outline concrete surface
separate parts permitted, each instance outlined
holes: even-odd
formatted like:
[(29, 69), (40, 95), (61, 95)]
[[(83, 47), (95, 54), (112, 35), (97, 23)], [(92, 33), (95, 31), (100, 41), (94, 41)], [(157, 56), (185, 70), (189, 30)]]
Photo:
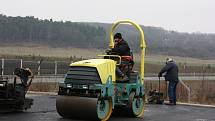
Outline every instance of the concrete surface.
[[(194, 106), (176, 105), (178, 106), (157, 105), (147, 105), (145, 109), (145, 115), (143, 119), (137, 118), (130, 118), (125, 116), (113, 114), (109, 121), (162, 121), (215, 121), (215, 108), (211, 108)], [(31, 109), (24, 112), (16, 113), (12, 113), (0, 114), (0, 121), (74, 121), (70, 119), (65, 119), (59, 116), (57, 112), (56, 111), (55, 106), (56, 96), (52, 96), (48, 95), (44, 96), (34, 95), (29, 96), (34, 99), (34, 104)]]

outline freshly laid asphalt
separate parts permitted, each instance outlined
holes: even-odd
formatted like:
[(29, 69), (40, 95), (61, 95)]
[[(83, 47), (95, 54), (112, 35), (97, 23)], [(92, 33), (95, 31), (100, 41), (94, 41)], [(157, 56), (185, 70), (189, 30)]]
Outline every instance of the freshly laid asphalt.
[[(146, 105), (144, 118), (131, 118), (121, 115), (120, 116), (115, 114), (111, 116), (110, 121), (215, 121), (215, 108), (194, 106), (176, 105), (177, 106), (161, 105)], [(29, 96), (34, 99), (34, 104), (31, 109), (28, 110), (23, 112), (15, 113), (8, 113), (0, 114), (0, 121), (76, 121), (73, 119), (65, 119), (63, 118), (57, 113), (55, 105), (56, 101), (56, 96), (46, 96), (32, 95), (34, 96)]]

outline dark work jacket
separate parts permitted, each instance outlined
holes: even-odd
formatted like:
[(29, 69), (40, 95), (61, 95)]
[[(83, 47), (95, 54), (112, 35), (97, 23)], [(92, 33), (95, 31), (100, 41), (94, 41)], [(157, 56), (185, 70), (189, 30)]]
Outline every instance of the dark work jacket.
[(119, 43), (118, 42), (118, 46), (117, 44), (113, 49), (112, 47), (112, 52), (116, 52), (119, 56), (130, 56), (130, 48), (127, 42), (123, 40)]
[(160, 76), (162, 76), (162, 74), (166, 72), (166, 74), (164, 76), (166, 81), (174, 81), (178, 82), (179, 81), (178, 76), (178, 67), (175, 62), (167, 62), (166, 66), (162, 68), (160, 72), (159, 73)]

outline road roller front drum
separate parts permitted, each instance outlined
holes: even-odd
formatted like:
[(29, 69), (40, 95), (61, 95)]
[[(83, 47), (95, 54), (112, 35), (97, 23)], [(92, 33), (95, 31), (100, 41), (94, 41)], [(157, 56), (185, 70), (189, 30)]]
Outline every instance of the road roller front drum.
[(82, 97), (74, 96), (69, 96), (59, 95), (58, 97), (57, 95), (56, 105), (57, 111), (62, 117), (67, 118), (77, 119), (86, 120), (91, 120), (93, 121), (98, 120), (96, 109), (97, 103), (97, 98)]
[(91, 98), (85, 97), (67, 96), (59, 95), (57, 98), (56, 105), (57, 111), (62, 117), (67, 118), (80, 119), (96, 121), (94, 120), (100, 120), (105, 121), (109, 119), (111, 115), (113, 106), (112, 104), (112, 100), (111, 99)]

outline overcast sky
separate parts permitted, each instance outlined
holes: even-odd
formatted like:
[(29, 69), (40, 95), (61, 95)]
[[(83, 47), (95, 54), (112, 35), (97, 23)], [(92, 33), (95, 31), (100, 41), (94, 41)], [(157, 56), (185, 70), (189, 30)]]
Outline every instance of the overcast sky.
[(102, 22), (111, 23), (116, 20), (123, 19), (130, 19), (138, 23), (146, 26), (150, 26), (161, 27), (168, 30), (175, 30), (181, 32), (196, 32), (211, 33), (215, 33), (215, 0), (0, 0), (0, 13), (9, 16), (34, 16), (43, 19), (48, 19), (68, 21), (79, 22)]

